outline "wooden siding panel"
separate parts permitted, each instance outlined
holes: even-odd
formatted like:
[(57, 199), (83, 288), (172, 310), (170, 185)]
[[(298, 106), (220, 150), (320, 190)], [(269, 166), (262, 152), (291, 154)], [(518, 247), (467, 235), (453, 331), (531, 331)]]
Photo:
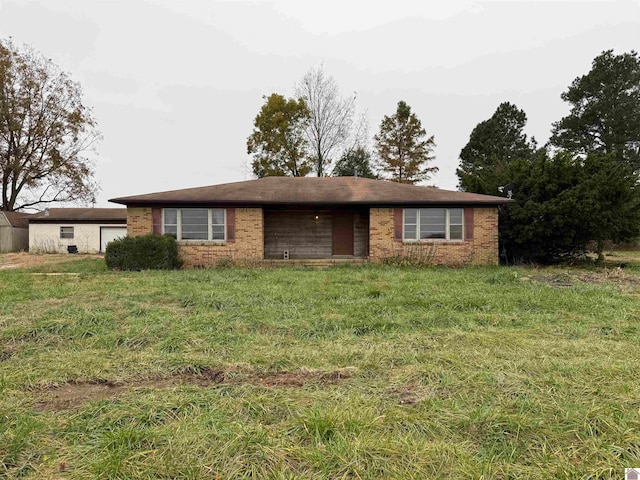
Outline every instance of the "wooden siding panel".
[[(331, 209), (298, 209), (294, 210), (280, 209), (264, 209), (264, 254), (266, 259), (282, 259), (284, 250), (288, 250), (292, 259), (304, 259), (327, 258), (332, 257), (333, 229), (332, 230), (333, 215)], [(355, 210), (345, 210), (353, 214), (353, 256), (364, 257), (368, 256), (369, 250), (369, 209), (357, 209)], [(314, 219), (317, 214), (318, 220)]]
[(354, 212), (354, 255), (360, 257), (367, 257), (369, 254), (369, 210), (366, 211)]
[(264, 210), (264, 235), (265, 249), (264, 256), (268, 259), (282, 259), (284, 250), (288, 250), (291, 259), (302, 259), (325, 258), (332, 257), (332, 218), (331, 211), (327, 210)]

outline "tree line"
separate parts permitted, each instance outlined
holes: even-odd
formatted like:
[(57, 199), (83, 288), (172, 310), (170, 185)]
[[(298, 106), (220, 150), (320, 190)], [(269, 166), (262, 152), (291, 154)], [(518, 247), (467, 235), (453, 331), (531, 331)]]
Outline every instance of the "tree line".
[[(507, 188), (514, 202), (500, 209), (500, 248), (503, 262), (557, 262), (582, 256), (588, 243), (595, 240), (599, 263), (603, 261), (605, 240), (626, 241), (639, 238), (640, 230), (640, 62), (635, 51), (618, 55), (609, 50), (596, 57), (589, 72), (575, 79), (560, 97), (572, 107), (568, 115), (553, 124), (549, 142), (541, 147), (524, 132), (527, 119), (525, 112), (510, 102), (501, 103), (492, 116), (475, 127), (460, 153), (457, 171), (459, 190), (497, 196)], [(321, 67), (308, 72), (296, 89), (297, 99), (287, 99), (275, 93), (266, 98), (247, 143), (248, 153), (253, 154), (253, 171), (256, 176), (277, 175), (358, 175), (407, 183), (415, 183), (429, 178), (438, 168), (432, 166), (434, 137), (427, 135), (418, 118), (404, 101), (399, 101), (395, 113), (383, 118), (374, 140), (375, 157), (366, 147), (365, 129), (354, 119), (355, 97), (342, 97), (334, 79), (326, 76)]]
[(523, 132), (527, 119), (525, 112), (509, 102), (501, 103), (492, 116), (475, 127), (460, 154), (460, 163), (457, 173), (461, 191), (495, 195), (501, 186), (511, 185), (514, 203), (500, 209), (499, 228), (501, 252), (504, 261), (558, 262), (582, 256), (588, 243), (595, 240), (599, 263), (604, 262), (603, 251), (606, 240), (618, 242), (637, 240), (640, 233), (640, 59), (635, 51), (616, 55), (610, 49), (595, 57), (590, 72), (576, 78), (560, 97), (571, 106), (569, 114), (553, 124), (550, 141), (541, 148)]
[[(574, 258), (584, 253), (587, 242), (596, 241), (599, 261), (603, 259), (604, 242), (637, 239), (640, 234), (640, 59), (635, 51), (616, 55), (611, 49), (595, 57), (589, 72), (575, 79), (560, 97), (571, 106), (569, 114), (552, 125), (550, 141), (541, 147), (524, 132), (527, 119), (525, 112), (510, 102), (502, 102), (490, 118), (477, 124), (461, 151), (457, 174), (461, 191), (497, 195), (506, 186), (514, 202), (500, 209), (500, 249), (503, 260), (549, 262)], [(438, 169), (432, 165), (435, 141), (405, 101), (398, 102), (395, 112), (382, 118), (370, 151), (366, 115), (357, 111), (357, 94), (343, 95), (334, 78), (326, 74), (322, 66), (310, 70), (296, 86), (294, 99), (275, 93), (265, 98), (246, 143), (254, 174), (259, 177), (270, 175), (354, 175), (410, 183), (427, 180)], [(101, 138), (91, 109), (84, 104), (81, 87), (53, 63), (27, 46), (18, 46), (10, 39), (0, 39), (0, 210), (15, 211), (61, 201), (92, 201), (96, 192), (93, 163), (87, 155)]]
[(382, 119), (379, 131), (374, 137), (377, 162), (368, 147), (366, 115), (356, 115), (356, 95), (343, 96), (334, 78), (325, 73), (323, 67), (319, 66), (308, 71), (296, 87), (296, 98), (287, 98), (276, 92), (264, 98), (264, 103), (255, 119), (253, 131), (247, 140), (247, 152), (252, 155), (252, 173), (258, 177), (274, 175), (303, 176), (313, 173), (319, 176), (350, 176), (356, 174), (363, 177), (376, 178), (383, 175), (394, 181), (405, 183), (415, 183), (429, 178), (438, 168), (428, 164), (434, 159), (432, 154), (435, 143), (433, 135), (428, 136), (420, 120), (405, 101), (398, 102), (396, 112)]

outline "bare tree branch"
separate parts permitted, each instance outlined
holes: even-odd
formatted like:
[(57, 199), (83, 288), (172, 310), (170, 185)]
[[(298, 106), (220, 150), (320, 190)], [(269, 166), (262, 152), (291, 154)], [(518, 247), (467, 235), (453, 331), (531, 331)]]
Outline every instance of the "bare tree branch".
[(296, 95), (304, 99), (311, 113), (310, 121), (306, 131), (307, 138), (309, 145), (309, 155), (314, 164), (317, 175), (322, 176), (328, 174), (331, 166), (339, 156), (354, 148), (354, 121), (357, 94), (343, 97), (333, 76), (326, 76), (322, 64), (306, 73), (296, 88)]

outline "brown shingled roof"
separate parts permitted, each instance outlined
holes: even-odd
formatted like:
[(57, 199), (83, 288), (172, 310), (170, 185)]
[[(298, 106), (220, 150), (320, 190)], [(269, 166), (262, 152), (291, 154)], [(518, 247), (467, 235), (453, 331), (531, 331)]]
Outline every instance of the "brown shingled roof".
[(266, 177), (260, 179), (201, 187), (117, 198), (108, 201), (127, 205), (178, 204), (281, 205), (285, 204), (310, 205), (364, 204), (369, 205), (431, 204), (474, 204), (495, 205), (510, 202), (507, 198), (462, 192), (443, 190), (433, 187), (427, 187), (396, 183), (391, 181), (349, 177)]
[(7, 220), (12, 227), (19, 228), (28, 228), (28, 222), (27, 218), (32, 215), (27, 213), (21, 212), (12, 212), (4, 211), (0, 213), (4, 214)]
[(29, 217), (29, 223), (59, 222), (107, 222), (114, 223), (116, 220), (122, 223), (126, 223), (126, 209), (122, 208), (50, 208)]

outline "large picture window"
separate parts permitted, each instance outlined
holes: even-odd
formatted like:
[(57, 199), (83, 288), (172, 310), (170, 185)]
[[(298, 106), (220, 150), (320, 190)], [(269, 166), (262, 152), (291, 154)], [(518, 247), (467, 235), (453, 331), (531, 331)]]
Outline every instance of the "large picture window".
[(163, 209), (163, 233), (172, 236), (178, 240), (224, 241), (226, 229), (226, 213), (224, 209), (188, 208), (183, 209), (169, 208)]
[(463, 240), (463, 220), (464, 218), (463, 209), (459, 208), (410, 208), (404, 209), (403, 232), (403, 239), (407, 241), (432, 240), (434, 239), (449, 240)]

